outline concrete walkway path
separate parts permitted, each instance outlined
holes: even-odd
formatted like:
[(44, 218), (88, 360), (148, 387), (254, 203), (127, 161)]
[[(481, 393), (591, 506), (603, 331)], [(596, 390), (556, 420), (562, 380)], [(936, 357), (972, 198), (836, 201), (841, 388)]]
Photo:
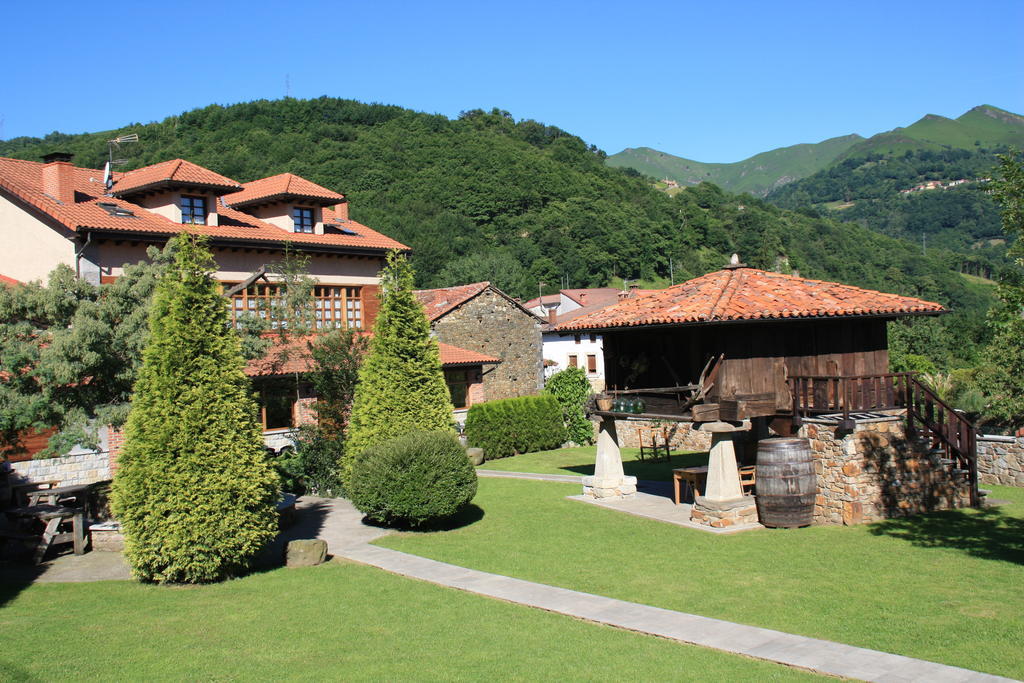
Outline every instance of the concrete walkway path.
[(873, 681), (898, 683), (906, 681), (957, 682), (1006, 681), (1012, 680), (973, 671), (877, 651), (618, 600), (465, 568), (371, 545), (354, 545), (339, 550), (336, 555), (397, 574), (490, 597), (612, 626), (837, 676)]
[(543, 474), (494, 470), (490, 470), (478, 468), (476, 471), (479, 477), (521, 479), (581, 484), (582, 480), (582, 475)]

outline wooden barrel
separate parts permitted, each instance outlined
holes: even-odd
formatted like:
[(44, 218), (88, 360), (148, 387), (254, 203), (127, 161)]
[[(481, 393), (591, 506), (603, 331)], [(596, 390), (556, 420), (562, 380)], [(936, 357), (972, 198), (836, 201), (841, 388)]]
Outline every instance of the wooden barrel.
[(817, 478), (808, 440), (799, 438), (786, 437), (764, 439), (759, 442), (756, 465), (756, 502), (761, 523), (768, 527), (793, 527), (807, 526), (812, 523), (817, 487)]

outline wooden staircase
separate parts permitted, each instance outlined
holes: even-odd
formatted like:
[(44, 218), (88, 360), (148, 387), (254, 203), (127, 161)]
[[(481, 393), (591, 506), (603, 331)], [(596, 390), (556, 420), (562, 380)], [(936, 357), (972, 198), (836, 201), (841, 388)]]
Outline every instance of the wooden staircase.
[(971, 506), (977, 506), (979, 502), (977, 467), (977, 432), (973, 423), (946, 403), (929, 387), (916, 378), (915, 373), (891, 373), (883, 375), (857, 376), (793, 376), (789, 378), (793, 399), (793, 424), (798, 426), (806, 416), (831, 414), (838, 415), (840, 429), (853, 429), (856, 413), (898, 409), (906, 410), (907, 439), (920, 438), (949, 468), (951, 474), (969, 483)]

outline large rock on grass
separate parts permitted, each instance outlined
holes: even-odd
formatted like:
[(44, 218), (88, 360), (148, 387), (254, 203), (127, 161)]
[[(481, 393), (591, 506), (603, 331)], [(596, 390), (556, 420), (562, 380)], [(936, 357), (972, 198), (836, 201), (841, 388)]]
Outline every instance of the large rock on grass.
[(288, 543), (286, 551), (286, 567), (303, 567), (319, 565), (325, 561), (327, 554), (327, 542), (319, 539), (305, 539), (303, 540), (294, 540)]

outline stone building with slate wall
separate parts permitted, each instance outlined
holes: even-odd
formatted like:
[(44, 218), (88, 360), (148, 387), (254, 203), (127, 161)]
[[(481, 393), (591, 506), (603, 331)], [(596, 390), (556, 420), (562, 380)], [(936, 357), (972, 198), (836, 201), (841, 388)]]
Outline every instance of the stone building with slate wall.
[(433, 331), (439, 342), (500, 359), (500, 363), (485, 367), (482, 376), (482, 399), (486, 401), (539, 393), (543, 386), (543, 370), (541, 330), (542, 320), (487, 281), (455, 287), (417, 291), (416, 295), (424, 306)]

